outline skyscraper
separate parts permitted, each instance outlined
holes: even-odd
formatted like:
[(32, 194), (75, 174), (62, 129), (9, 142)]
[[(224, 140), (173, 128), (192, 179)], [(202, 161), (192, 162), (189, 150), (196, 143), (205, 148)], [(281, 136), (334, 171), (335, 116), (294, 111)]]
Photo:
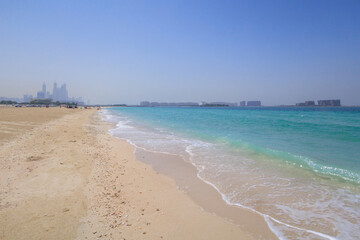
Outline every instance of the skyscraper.
[[(62, 84), (61, 87), (58, 87), (57, 83), (55, 82), (53, 86), (53, 91), (51, 95), (49, 91), (47, 91), (46, 83), (43, 83), (42, 88), (41, 90), (37, 92), (36, 98), (39, 99), (50, 98), (55, 102), (59, 101), (60, 102), (66, 102), (70, 101), (77, 102), (82, 102), (84, 101), (80, 98), (82, 97), (76, 98), (72, 97), (72, 98), (69, 97), (67, 88), (66, 84)], [(30, 98), (24, 95), (24, 99), (28, 99)]]
[(42, 86), (42, 91), (38, 91), (37, 94), (37, 99), (43, 99), (47, 97), (46, 90), (46, 85), (44, 82)]
[(66, 88), (66, 84), (63, 84), (60, 89), (60, 101), (65, 102), (68, 100), (68, 92)]
[(42, 91), (44, 96), (46, 96), (46, 86), (45, 81), (42, 86)]
[(61, 85), (58, 89), (56, 81), (54, 84), (52, 97), (53, 101), (67, 102), (69, 98), (68, 97), (68, 92), (66, 88), (66, 84)]
[(53, 101), (58, 101), (58, 94), (59, 96), (58, 91), (57, 84), (55, 81), (53, 88), (53, 92), (52, 97)]

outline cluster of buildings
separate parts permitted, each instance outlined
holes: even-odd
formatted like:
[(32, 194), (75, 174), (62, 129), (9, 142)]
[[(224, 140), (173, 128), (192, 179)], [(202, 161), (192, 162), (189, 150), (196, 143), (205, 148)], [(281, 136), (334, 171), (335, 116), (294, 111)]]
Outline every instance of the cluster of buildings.
[(261, 101), (248, 101), (246, 104), (246, 101), (241, 101), (239, 105), (236, 101), (235, 103), (229, 102), (198, 102), (200, 103), (194, 102), (184, 102), (174, 103), (160, 102), (156, 102), (142, 101), (139, 106), (144, 107), (180, 107), (178, 106), (187, 107), (192, 107), (196, 106), (205, 107), (239, 107), (237, 106), (244, 107), (246, 106), (251, 107), (260, 107), (261, 105)]
[(339, 99), (335, 99), (337, 100), (318, 100), (318, 105), (315, 104), (315, 101), (307, 101), (300, 103), (296, 103), (296, 106), (311, 106), (309, 107), (314, 106), (341, 106), (341, 103)]
[(202, 102), (198, 103), (199, 106), (208, 107), (206, 106), (221, 107), (237, 107), (238, 105), (238, 103), (234, 102), (236, 103), (224, 102)]
[(41, 90), (37, 92), (36, 98), (31, 95), (24, 95), (22, 101), (25, 102), (31, 102), (31, 101), (36, 99), (40, 100), (47, 99), (52, 101), (53, 102), (59, 102), (63, 103), (68, 102), (73, 102), (79, 104), (84, 104), (82, 97), (69, 97), (68, 95), (68, 91), (66, 85), (67, 84), (62, 84), (62, 85), (58, 87), (57, 83), (54, 83), (53, 87), (52, 92), (48, 91), (47, 90), (46, 84), (44, 83)]
[[(57, 83), (54, 83), (53, 89), (53, 93), (52, 94), (48, 91), (47, 90), (45, 82), (42, 86), (42, 90), (37, 92), (36, 100), (37, 99), (51, 99), (55, 102), (57, 101), (62, 102), (66, 102), (69, 100), (68, 93), (66, 86), (66, 84), (62, 84), (61, 87), (57, 87)], [(25, 95), (24, 96), (24, 100), (26, 96), (26, 98), (29, 98), (29, 96)]]

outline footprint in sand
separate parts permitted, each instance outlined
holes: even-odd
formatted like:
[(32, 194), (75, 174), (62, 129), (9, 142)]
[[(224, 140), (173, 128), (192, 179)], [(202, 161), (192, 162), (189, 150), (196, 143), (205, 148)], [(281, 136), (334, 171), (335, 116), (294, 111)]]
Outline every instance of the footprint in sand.
[(31, 156), (27, 158), (27, 161), (30, 162), (34, 161), (38, 161), (44, 158), (40, 156)]

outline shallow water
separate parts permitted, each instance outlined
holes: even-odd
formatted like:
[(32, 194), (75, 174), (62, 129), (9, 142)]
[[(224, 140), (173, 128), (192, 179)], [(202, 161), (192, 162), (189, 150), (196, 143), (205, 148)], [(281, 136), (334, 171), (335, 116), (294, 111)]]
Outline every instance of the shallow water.
[(227, 203), (246, 207), (263, 215), (272, 229), (280, 238), (315, 239), (353, 239), (360, 238), (359, 226), (360, 222), (360, 108), (266, 108), (252, 109), (230, 108), (111, 108), (103, 111), (104, 116), (110, 121), (117, 122), (117, 127), (111, 131), (116, 136), (126, 139), (138, 147), (157, 152), (166, 152), (179, 155), (196, 166), (199, 172), (199, 177), (213, 186), (220, 192)]

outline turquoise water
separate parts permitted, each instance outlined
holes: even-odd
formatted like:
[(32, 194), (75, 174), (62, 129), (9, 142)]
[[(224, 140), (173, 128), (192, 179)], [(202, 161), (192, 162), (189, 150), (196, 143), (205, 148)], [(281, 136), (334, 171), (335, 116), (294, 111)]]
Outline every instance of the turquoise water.
[[(107, 115), (114, 117), (119, 126), (112, 132), (117, 136), (127, 139), (135, 145), (149, 150), (179, 154), (199, 168), (199, 177), (210, 183), (221, 192), (227, 203), (248, 207), (269, 217), (268, 222), (279, 237), (295, 239), (318, 239), (335, 237), (341, 239), (349, 239), (360, 238), (358, 227), (360, 216), (359, 201), (360, 167), (360, 108), (184, 108), (114, 108), (107, 110)], [(259, 204), (259, 198), (265, 199)]]

